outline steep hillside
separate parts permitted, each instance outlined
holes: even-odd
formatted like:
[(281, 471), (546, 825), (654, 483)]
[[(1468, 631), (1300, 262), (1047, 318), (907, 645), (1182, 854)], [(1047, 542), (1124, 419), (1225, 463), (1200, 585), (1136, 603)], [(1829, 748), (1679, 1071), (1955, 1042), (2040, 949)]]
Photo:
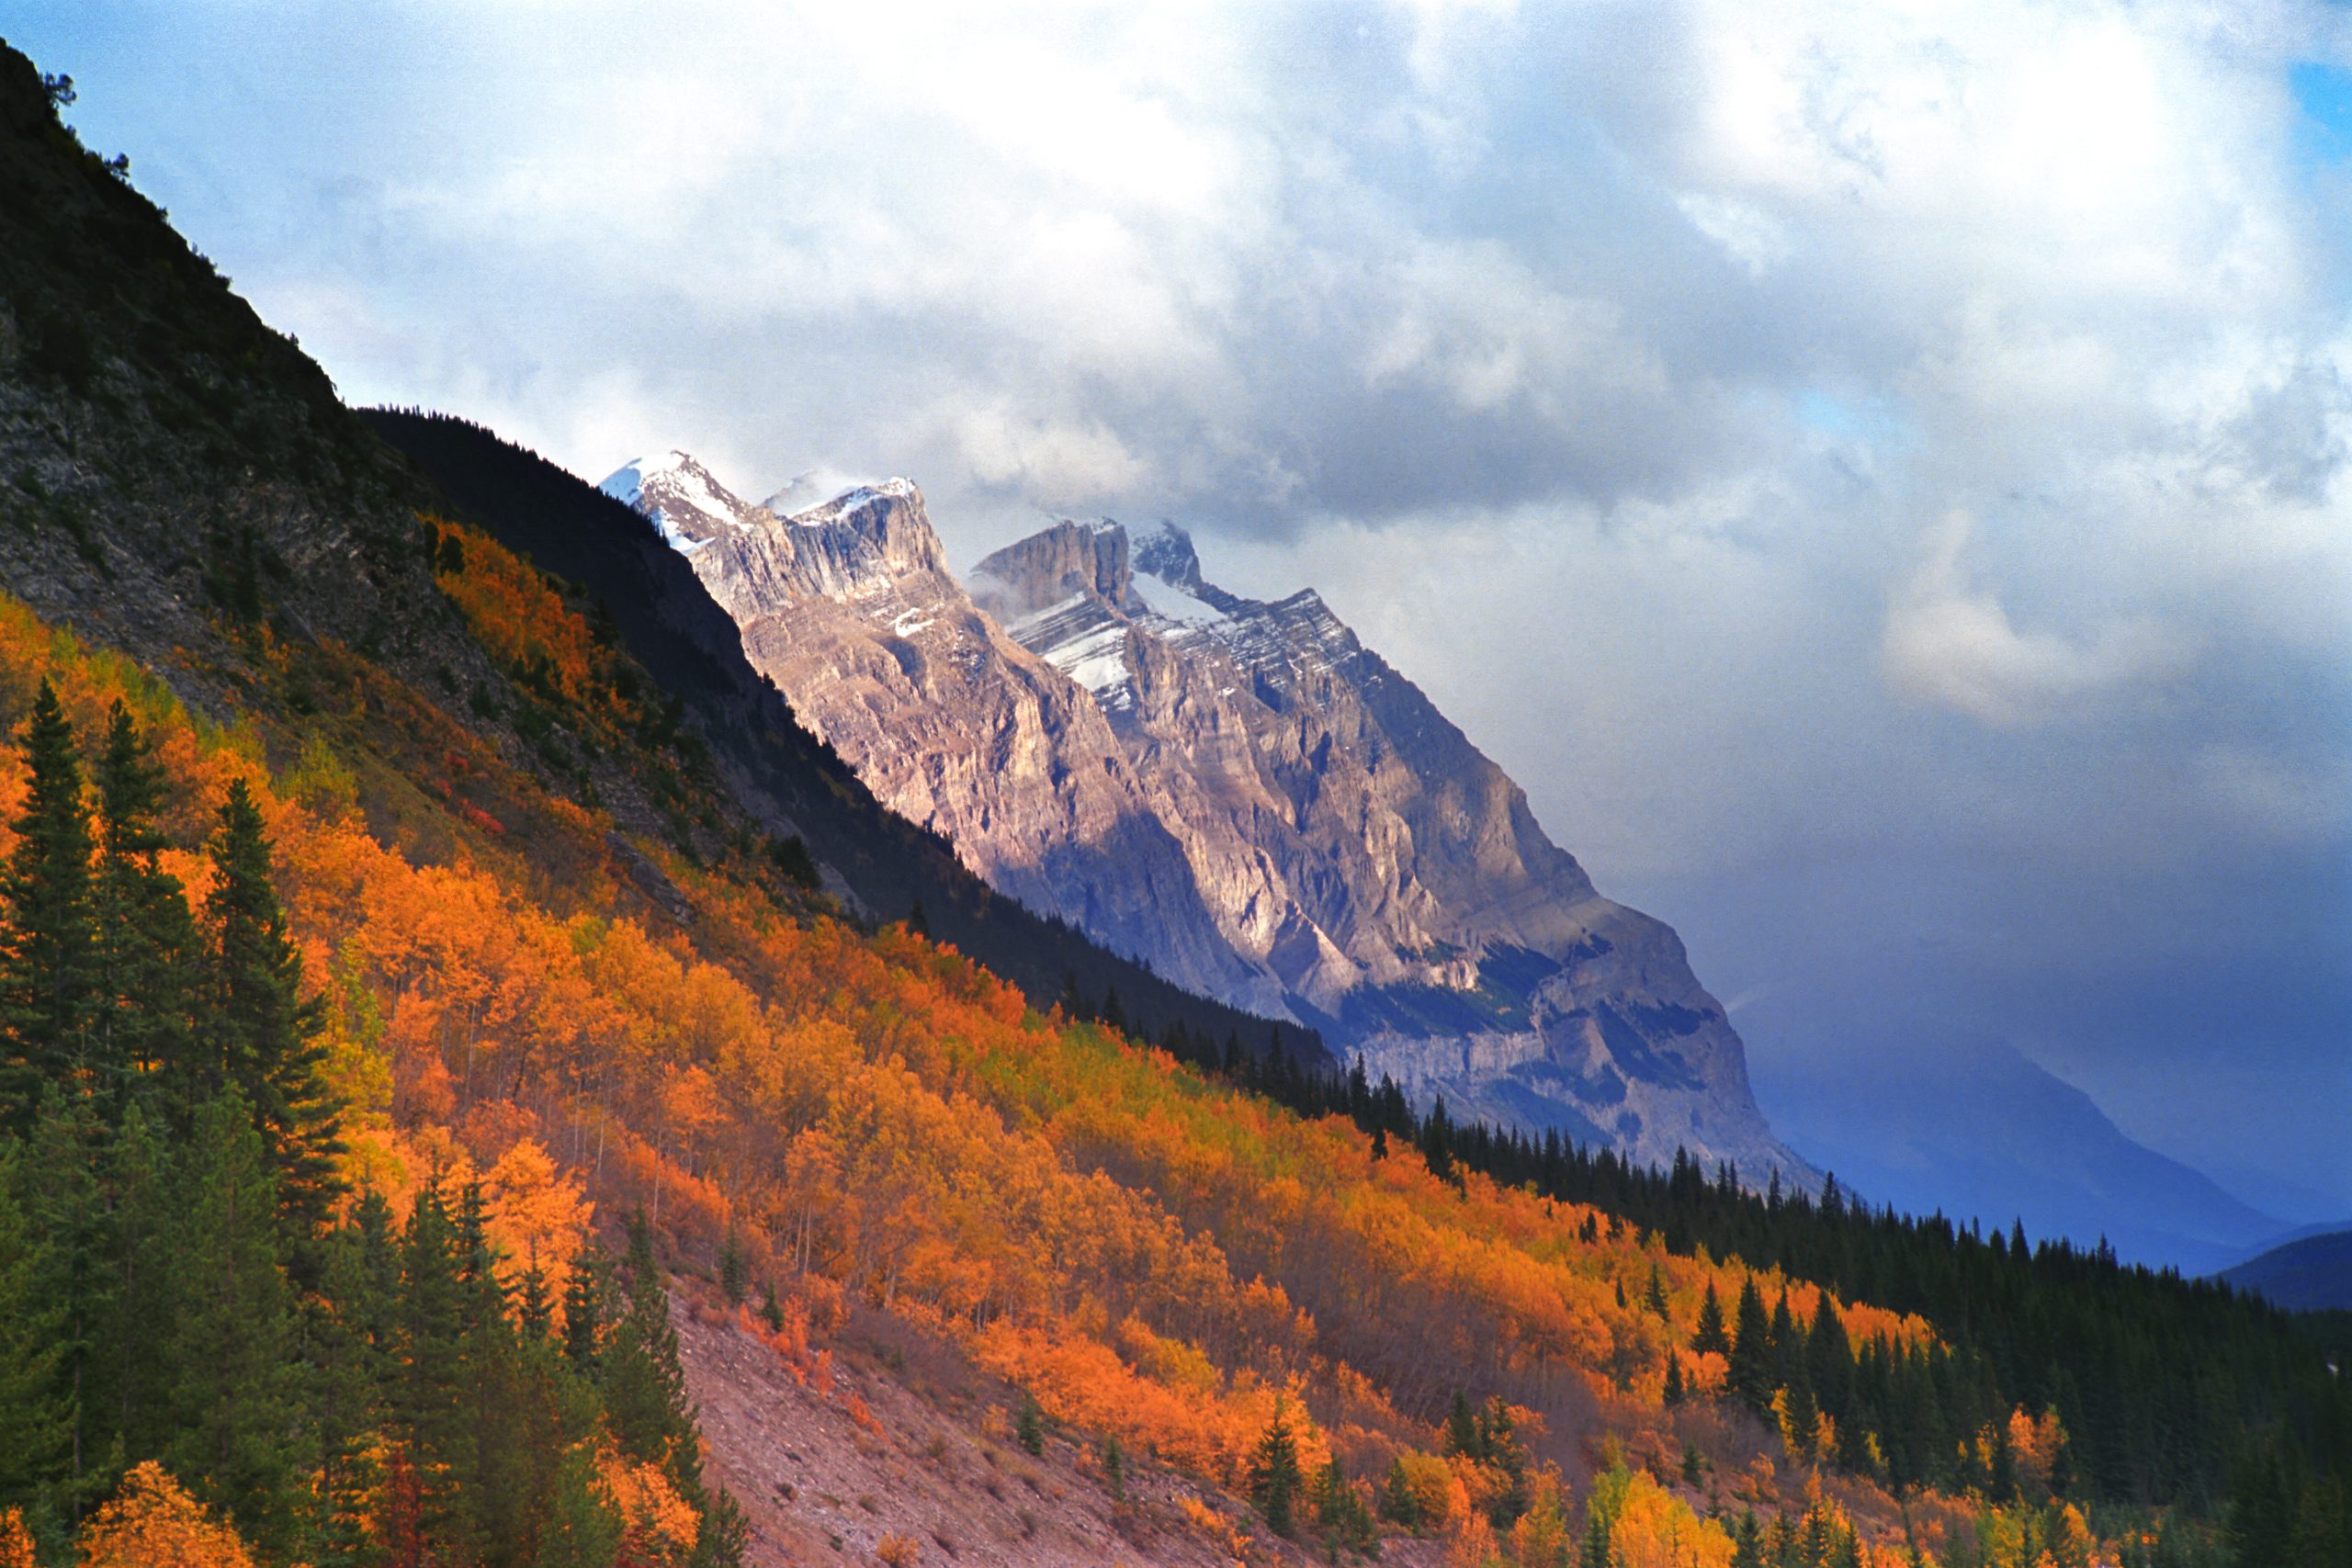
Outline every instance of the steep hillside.
[[(2241, 1562), (2278, 1562), (2276, 1521), (2322, 1550), (2345, 1395), (2278, 1314), (2099, 1259), (1736, 1189), (1681, 1165), (1670, 1179), (1412, 1114), (1273, 1054), (1228, 1066), (1295, 1105), (1339, 1094), (1348, 1114), (1307, 1114), (1051, 1007), (912, 926), (852, 920), (770, 844), (774, 807), (721, 771), (765, 712), (722, 670), (702, 741), (617, 628), (692, 670), (693, 627), (550, 577), (394, 460), (58, 121), (28, 62), (0, 52), (0, 1562), (343, 1568), (727, 1568), (735, 1562), (1301, 1562), (1310, 1554), (1558, 1568), (1572, 1542), (1628, 1565), (2035, 1563), (2154, 1551), (2198, 1540), (2237, 1434), (2258, 1435), (2278, 1474)], [(618, 529), (578, 559), (625, 584), (639, 563)], [(848, 846), (879, 844), (870, 804), (841, 818)]]
[(1739, 1040), (1666, 926), (1600, 897), (1575, 861), (1544, 836), (1519, 789), (1309, 591), (1272, 605), (1241, 599), (1205, 581), (1189, 537), (1166, 525), (1134, 541), (1119, 524), (1060, 524), (982, 561), (967, 590), (951, 577), (919, 491), (899, 479), (786, 514), (742, 500), (686, 454), (619, 469), (605, 488), (650, 517), (739, 624), (747, 654), (887, 804), (944, 835), (994, 886), (1206, 994), (1317, 1024), (1335, 1052), (1458, 1112), (1602, 1143), (1662, 1164), (1679, 1150), (1804, 1184), (1815, 1177), (1774, 1138), (1754, 1104)]
[[(595, 616), (646, 670), (691, 734), (707, 745), (730, 796), (769, 835), (804, 842), (853, 908), (888, 920), (919, 916), (928, 932), (982, 961), (1046, 1006), (1072, 987), (1095, 1003), (1114, 997), (1124, 1018), (1156, 1037), (1180, 1022), (1193, 1034), (1263, 1052), (1277, 1034), (1268, 1021), (1184, 990), (1061, 923), (1039, 917), (968, 873), (944, 841), (880, 805), (828, 745), (809, 734), (774, 682), (752, 668), (734, 624), (641, 515), (489, 432), (453, 419), (375, 409), (360, 416), (445, 491), (456, 512), (588, 596)], [(1313, 1032), (1294, 1026), (1281, 1032), (1283, 1047), (1304, 1061), (1325, 1061)]]

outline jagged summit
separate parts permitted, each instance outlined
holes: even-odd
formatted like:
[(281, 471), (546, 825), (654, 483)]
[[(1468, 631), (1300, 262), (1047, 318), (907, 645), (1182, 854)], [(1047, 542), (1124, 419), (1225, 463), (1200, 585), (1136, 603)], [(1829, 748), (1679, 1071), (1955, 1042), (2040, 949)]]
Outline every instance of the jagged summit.
[[(1545, 837), (1521, 791), (1411, 684), (1363, 643), (1311, 587), (1270, 603), (1231, 593), (1207, 580), (1191, 536), (1169, 522), (1131, 531), (1114, 519), (1059, 520), (985, 558), (960, 585), (949, 573), (917, 488), (897, 480), (859, 488), (688, 552), (697, 575), (737, 620), (752, 659), (886, 803), (942, 834), (990, 882), (1203, 993), (1317, 1026), (1329, 1045), (1453, 1110), (1601, 1141), (1645, 1160), (1668, 1161), (1678, 1147), (1805, 1183), (1812, 1176), (1772, 1135), (1750, 1095), (1740, 1042), (1667, 926), (1600, 897), (1574, 858)], [(639, 509), (663, 504), (646, 477)]]
[(597, 488), (648, 515), (673, 547), (689, 555), (729, 533), (756, 526), (763, 511), (730, 492), (690, 453), (673, 448), (659, 456), (633, 460), (608, 476)]

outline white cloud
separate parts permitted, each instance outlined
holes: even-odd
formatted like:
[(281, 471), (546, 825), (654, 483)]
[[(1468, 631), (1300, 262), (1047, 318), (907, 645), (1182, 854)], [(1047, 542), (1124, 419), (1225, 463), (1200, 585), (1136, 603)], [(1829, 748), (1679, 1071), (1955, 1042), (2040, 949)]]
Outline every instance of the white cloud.
[[(1615, 893), (1663, 901), (1723, 989), (1893, 986), (1871, 964), (1964, 865), (2001, 867), (1986, 920), (2069, 909), (1944, 971), (1958, 1007), (1996, 1008), (2028, 951), (2086, 974), (2181, 940), (2138, 911), (2233, 886), (2243, 942), (2271, 942), (2279, 991), (2320, 917), (2232, 881), (2256, 840), (2333, 893), (2346, 827), (2319, 753), (2352, 724), (2350, 236), (2326, 187), (2295, 162), (2294, 59), (2352, 52), (2342, 18), (2300, 0), (1852, 5), (1628, 0), (1554, 6), (392, 6), (292, 23), (255, 11), (166, 29), (141, 6), (86, 0), (17, 37), (84, 84), (76, 116), (352, 394), (481, 415), (593, 479), (634, 452), (684, 445), (749, 484), (806, 470), (913, 476), (963, 561), (1035, 525), (1036, 503), (1188, 521), (1236, 586), (1272, 592), (1316, 581), (1528, 785), (1539, 814)], [(1864, 409), (1829, 439), (1801, 413)], [(1923, 726), (1917, 704), (1977, 721)]]
[(2152, 619), (2113, 621), (2086, 636), (2072, 637), (2050, 631), (2018, 631), (1998, 600), (1968, 579), (1963, 558), (1973, 528), (1966, 513), (1954, 512), (1928, 532), (1925, 558), (1889, 608), (1882, 648), (1887, 677), (1897, 692), (1915, 700), (1940, 704), (1996, 726), (2032, 725), (2082, 708), (2119, 690), (2180, 674), (2188, 667), (2189, 652), (2182, 639)]

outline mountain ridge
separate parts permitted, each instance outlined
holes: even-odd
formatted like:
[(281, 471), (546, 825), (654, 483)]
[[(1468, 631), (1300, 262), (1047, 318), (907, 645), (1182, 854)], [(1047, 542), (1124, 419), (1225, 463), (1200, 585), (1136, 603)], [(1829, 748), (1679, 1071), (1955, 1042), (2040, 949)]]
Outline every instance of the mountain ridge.
[[(1115, 520), (1059, 520), (953, 576), (918, 486), (891, 480), (880, 528), (844, 529), (842, 499), (786, 515), (752, 506), (695, 464), (691, 484), (635, 486), (637, 499), (741, 627), (747, 654), (887, 803), (948, 839), (971, 868), (1030, 907), (1057, 913), (1187, 987), (1318, 1028), (1332, 1050), (1459, 1111), (1605, 1144), (1661, 1166), (1679, 1149), (1806, 1185), (1818, 1177), (1774, 1137), (1754, 1104), (1737, 1037), (1668, 927), (1600, 897), (1572, 855), (1544, 835), (1521, 791), (1407, 679), (1363, 644), (1312, 588), (1270, 603), (1232, 594), (1206, 579), (1190, 535), (1168, 522), (1132, 534)], [(636, 463), (605, 482), (628, 494)]]

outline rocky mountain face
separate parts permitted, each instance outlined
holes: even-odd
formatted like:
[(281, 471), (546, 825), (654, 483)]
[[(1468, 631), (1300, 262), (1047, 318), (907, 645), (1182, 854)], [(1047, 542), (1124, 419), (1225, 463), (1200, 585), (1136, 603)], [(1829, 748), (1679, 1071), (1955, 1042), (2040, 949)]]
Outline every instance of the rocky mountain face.
[(651, 517), (740, 626), (748, 655), (886, 803), (944, 836), (994, 886), (1204, 993), (1319, 1029), (1332, 1051), (1453, 1110), (1610, 1145), (1647, 1161), (1668, 1161), (1677, 1148), (1803, 1181), (1813, 1175), (1774, 1138), (1752, 1100), (1741, 1043), (1667, 926), (1600, 896), (1575, 859), (1543, 834), (1521, 790), (1408, 681), (1362, 643), (1312, 590), (1270, 604), (1233, 595), (1206, 580), (1190, 537), (1168, 524), (1133, 534), (1116, 522), (1060, 523), (986, 558), (961, 585), (951, 575), (916, 487), (897, 479), (789, 513), (743, 502), (683, 453), (622, 468), (604, 488)]

